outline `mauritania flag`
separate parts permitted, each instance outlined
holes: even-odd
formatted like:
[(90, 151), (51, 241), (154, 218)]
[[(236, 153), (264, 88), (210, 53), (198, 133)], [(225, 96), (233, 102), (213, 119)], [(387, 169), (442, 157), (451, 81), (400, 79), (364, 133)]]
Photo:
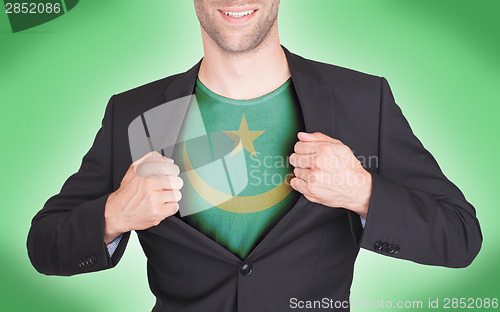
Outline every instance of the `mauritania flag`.
[(291, 88), (290, 81), (271, 93), (253, 100), (233, 100), (217, 95), (209, 90), (198, 81), (195, 95), (187, 113), (177, 146), (172, 157), (181, 168), (181, 176), (185, 184), (182, 190), (183, 198), (180, 203), (180, 215), (186, 216), (210, 209), (220, 210), (232, 213), (245, 214), (265, 211), (278, 205), (287, 198), (291, 191), (288, 177), (293, 169), (289, 164), (288, 159), (296, 139), (296, 134), (300, 129), (300, 116), (292, 94), (288, 92)]

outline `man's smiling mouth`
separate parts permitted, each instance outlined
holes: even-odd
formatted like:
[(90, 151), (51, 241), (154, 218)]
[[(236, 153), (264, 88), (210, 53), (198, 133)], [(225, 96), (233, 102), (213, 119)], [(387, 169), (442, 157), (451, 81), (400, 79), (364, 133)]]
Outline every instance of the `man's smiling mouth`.
[(220, 11), (224, 14), (231, 17), (236, 18), (240, 18), (251, 14), (255, 12), (257, 10), (246, 10), (248, 11), (236, 12), (230, 12)]

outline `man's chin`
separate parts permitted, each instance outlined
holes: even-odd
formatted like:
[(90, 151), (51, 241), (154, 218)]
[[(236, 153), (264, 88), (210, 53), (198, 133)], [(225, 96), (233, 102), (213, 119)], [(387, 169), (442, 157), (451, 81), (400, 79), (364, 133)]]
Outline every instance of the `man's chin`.
[(234, 38), (229, 38), (221, 42), (215, 42), (224, 52), (231, 54), (244, 54), (249, 53), (255, 51), (263, 44), (263, 40), (258, 40), (255, 38), (250, 39)]

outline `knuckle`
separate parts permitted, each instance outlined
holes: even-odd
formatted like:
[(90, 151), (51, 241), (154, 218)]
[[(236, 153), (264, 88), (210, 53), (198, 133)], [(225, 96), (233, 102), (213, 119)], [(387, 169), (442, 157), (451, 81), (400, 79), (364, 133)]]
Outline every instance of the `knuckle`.
[(315, 167), (321, 167), (323, 164), (323, 159), (324, 157), (319, 155), (315, 157), (314, 157), (312, 161), (312, 166)]
[(329, 167), (330, 167), (331, 161), (331, 157), (327, 156), (323, 156), (322, 158), (321, 156), (321, 162), (320, 167), (321, 169), (325, 169)]
[(343, 155), (347, 155), (352, 154), (352, 150), (346, 145), (341, 145), (339, 148), (339, 150)]
[(308, 156), (302, 157), (298, 157), (297, 155), (296, 164), (299, 167), (308, 167), (308, 164), (309, 166), (311, 162), (309, 157)]
[(328, 152), (328, 148), (326, 144), (319, 144), (317, 150), (318, 148), (318, 152), (321, 153), (326, 153)]
[(325, 155), (329, 155), (332, 154), (333, 150), (333, 144), (329, 143), (323, 143), (325, 144), (321, 144), (319, 148), (320, 152)]
[(311, 172), (309, 174), (309, 182), (313, 184), (315, 184), (319, 182), (319, 172), (316, 170), (311, 170)]
[(309, 171), (310, 176), (315, 176), (319, 174), (320, 172), (321, 174), (321, 169), (317, 168), (311, 168)]

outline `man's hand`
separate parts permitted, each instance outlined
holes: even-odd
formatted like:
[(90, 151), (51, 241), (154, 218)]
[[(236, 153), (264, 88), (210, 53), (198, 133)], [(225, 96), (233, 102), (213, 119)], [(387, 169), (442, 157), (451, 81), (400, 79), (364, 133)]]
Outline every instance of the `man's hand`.
[(300, 141), (295, 144), (294, 152), (290, 157), (290, 164), (295, 167), (294, 172), (295, 177), (291, 179), (290, 183), (293, 188), (303, 194), (308, 200), (331, 207), (342, 207), (354, 211), (366, 219), (371, 192), (372, 181), (370, 173), (365, 170), (350, 149), (340, 141), (318, 132), (314, 133), (305, 133), (301, 132), (297, 135)]
[(183, 184), (182, 178), (178, 177), (180, 171), (178, 166), (174, 164), (173, 160), (166, 158), (155, 152), (151, 152), (135, 162), (130, 167), (121, 182), (119, 189), (112, 193), (108, 198), (105, 208), (105, 225), (104, 240), (107, 245), (120, 234), (133, 230), (142, 230), (158, 225), (161, 221), (177, 212), (179, 207), (177, 202), (181, 199), (180, 189)]

